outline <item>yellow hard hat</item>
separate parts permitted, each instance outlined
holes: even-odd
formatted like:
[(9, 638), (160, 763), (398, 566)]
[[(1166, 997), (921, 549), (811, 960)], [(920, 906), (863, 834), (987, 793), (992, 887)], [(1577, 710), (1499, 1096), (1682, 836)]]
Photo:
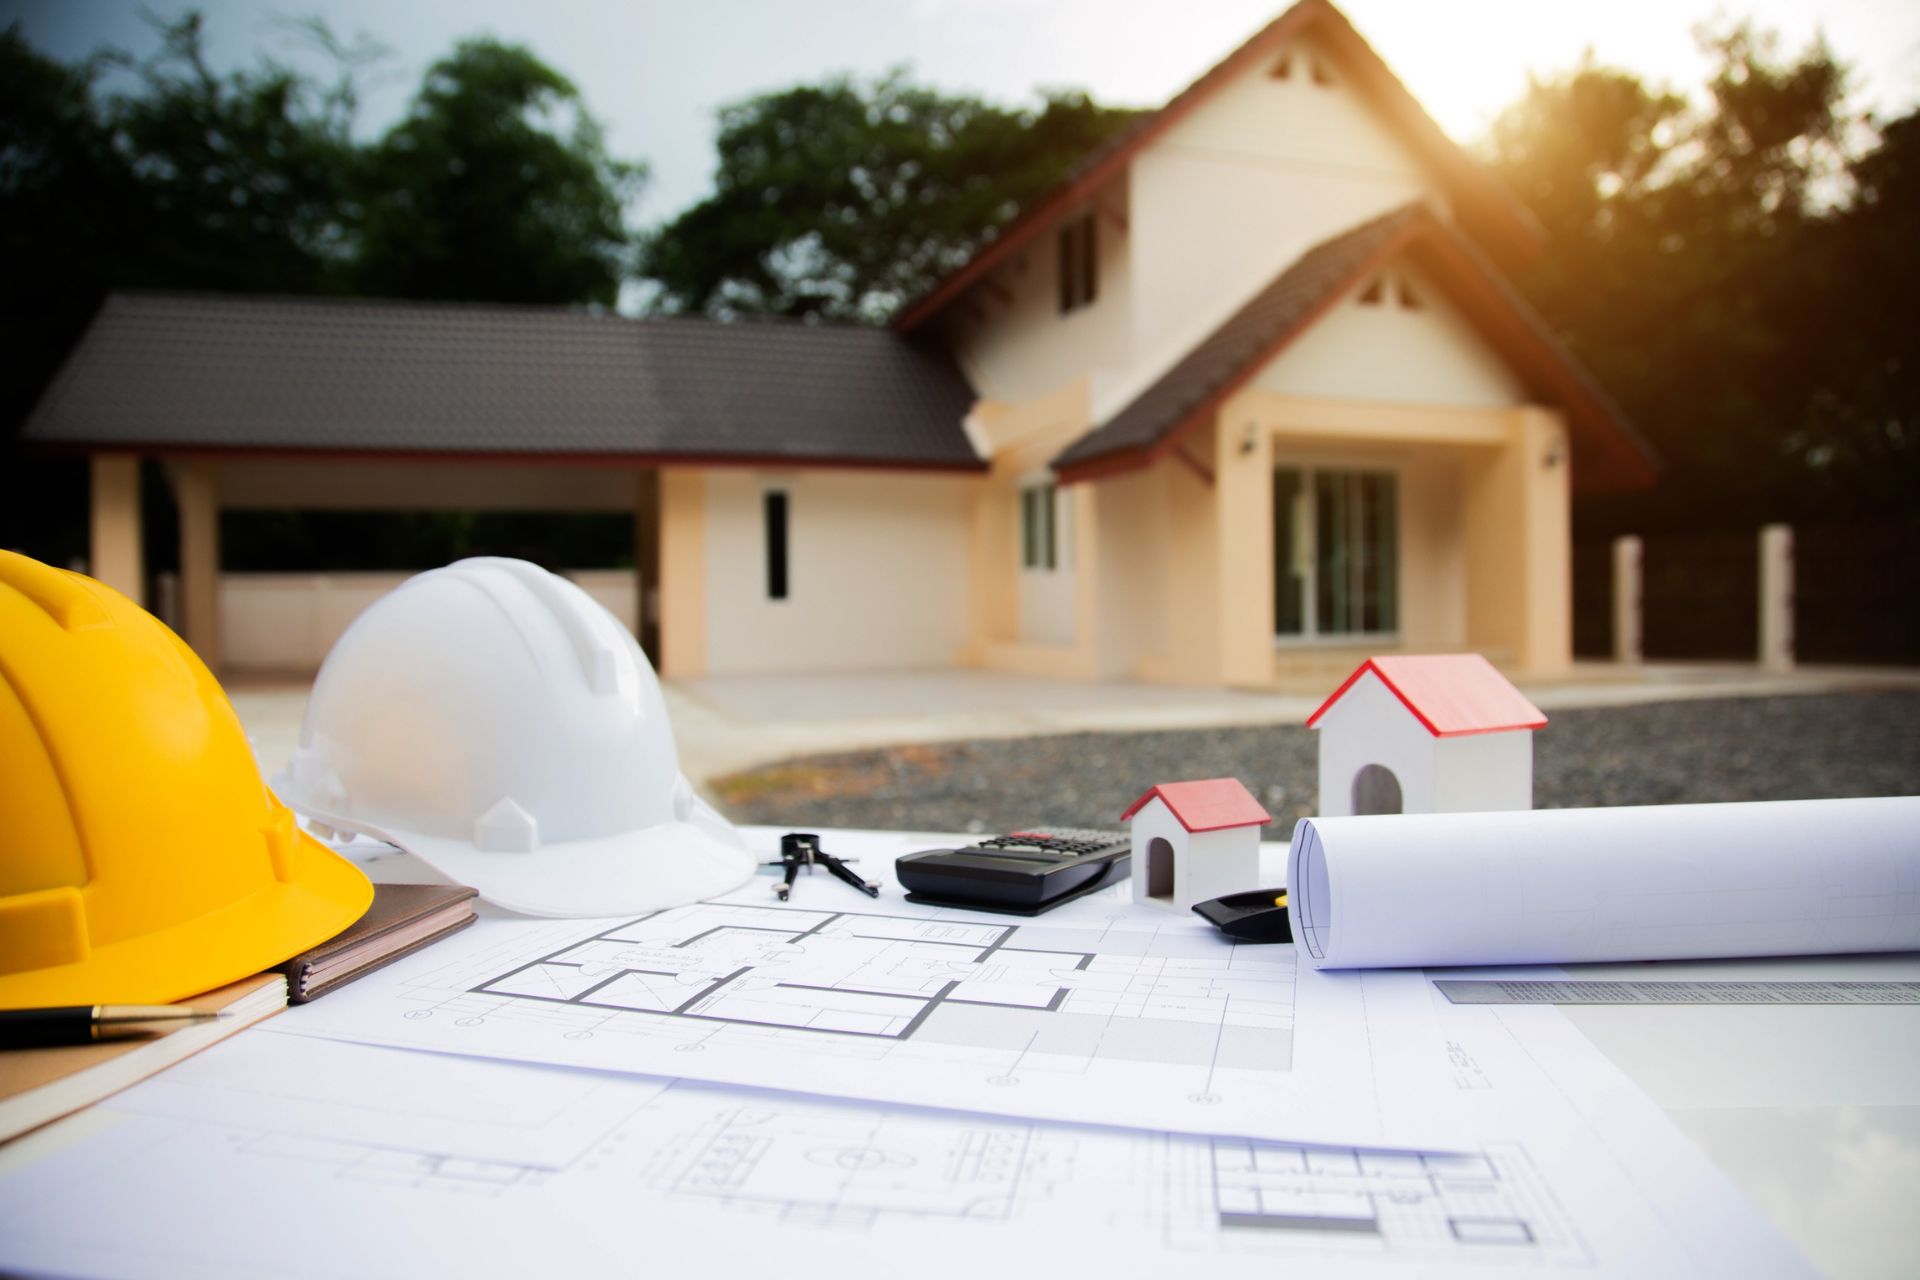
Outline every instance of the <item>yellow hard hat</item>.
[(220, 986), (276, 964), (350, 927), (372, 902), (372, 887), (360, 871), (297, 829), (291, 812), (265, 786), (237, 716), (211, 673), (173, 632), (119, 593), (89, 578), (0, 550), (0, 1008), (115, 1002), (170, 1002)]

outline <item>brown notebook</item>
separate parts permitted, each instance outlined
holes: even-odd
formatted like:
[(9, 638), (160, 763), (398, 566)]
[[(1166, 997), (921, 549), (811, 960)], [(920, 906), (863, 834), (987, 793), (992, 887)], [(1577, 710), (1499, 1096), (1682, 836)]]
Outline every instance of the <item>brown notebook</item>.
[(305, 1003), (467, 926), (477, 918), (471, 903), (477, 891), (463, 886), (412, 884), (376, 884), (374, 901), (359, 921), (338, 936), (277, 966), (288, 978), (288, 1003)]

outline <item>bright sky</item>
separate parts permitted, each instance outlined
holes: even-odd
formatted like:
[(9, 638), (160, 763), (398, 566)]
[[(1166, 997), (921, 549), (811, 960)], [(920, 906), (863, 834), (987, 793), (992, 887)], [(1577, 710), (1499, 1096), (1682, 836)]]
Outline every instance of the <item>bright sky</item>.
[[(711, 183), (715, 107), (748, 95), (844, 71), (870, 77), (904, 62), (922, 80), (1008, 102), (1028, 101), (1037, 85), (1081, 87), (1103, 102), (1156, 107), (1285, 8), (1285, 0), (543, 0), (198, 0), (0, 0), (0, 24), (18, 19), (35, 47), (67, 59), (107, 44), (141, 55), (157, 43), (138, 16), (142, 7), (167, 16), (195, 6), (206, 12), (210, 52), (217, 67), (249, 62), (263, 50), (288, 59), (296, 53), (279, 18), (319, 13), (344, 37), (366, 32), (394, 51), (363, 111), (362, 127), (372, 132), (398, 115), (422, 70), (462, 35), (485, 33), (524, 43), (578, 83), (617, 155), (648, 160), (654, 177), (636, 212), (642, 222), (656, 223), (699, 198)], [(1589, 45), (1601, 60), (1686, 89), (1698, 86), (1705, 68), (1691, 34), (1695, 25), (1725, 16), (1750, 17), (1797, 49), (1823, 30), (1835, 52), (1856, 68), (1857, 103), (1889, 117), (1920, 104), (1920, 4), (1902, 0), (1613, 0), (1605, 5), (1554, 0), (1343, 0), (1342, 9), (1449, 134), (1467, 144), (1477, 140), (1500, 109), (1522, 94), (1529, 69), (1547, 73), (1571, 67)]]

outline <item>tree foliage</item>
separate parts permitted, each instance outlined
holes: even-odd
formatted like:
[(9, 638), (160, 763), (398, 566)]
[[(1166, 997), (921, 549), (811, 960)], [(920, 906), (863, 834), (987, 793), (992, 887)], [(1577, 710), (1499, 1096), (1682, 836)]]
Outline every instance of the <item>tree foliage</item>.
[(645, 247), (640, 271), (658, 284), (665, 308), (725, 314), (757, 312), (879, 321), (959, 264), (1030, 200), (1056, 183), (1069, 167), (1133, 118), (1131, 112), (1100, 107), (1081, 93), (1050, 92), (1036, 111), (1011, 109), (914, 84), (898, 72), (865, 86), (843, 78), (768, 94), (722, 108), (715, 192), (660, 228)]
[(410, 297), (493, 300), (531, 303), (614, 302), (625, 269), (629, 237), (622, 211), (644, 177), (644, 166), (609, 157), (600, 126), (586, 111), (573, 84), (522, 47), (469, 39), (430, 69), (411, 110), (365, 157), (363, 227), (353, 276), (364, 292)]
[[(0, 368), (0, 436), (10, 437), (109, 290), (147, 288), (611, 304), (625, 272), (633, 238), (623, 213), (644, 169), (608, 156), (600, 130), (569, 81), (522, 48), (489, 40), (466, 41), (430, 69), (408, 114), (375, 141), (358, 141), (353, 132), (360, 77), (381, 52), (367, 42), (341, 43), (318, 20), (294, 25), (331, 68), (320, 76), (269, 60), (217, 73), (204, 57), (201, 17), (158, 24), (160, 49), (141, 63), (107, 51), (70, 66), (34, 52), (15, 26), (0, 33), (0, 244), (8, 269), (0, 295), (0, 336), (10, 355)], [(10, 447), (0, 457), (0, 542), (60, 560), (84, 554), (85, 470), (73, 462), (27, 456)]]
[(1651, 496), (1584, 504), (1581, 521), (1595, 532), (1821, 516), (1910, 496), (1917, 472), (1910, 399), (1902, 418), (1886, 395), (1862, 396), (1864, 370), (1904, 361), (1907, 377), (1883, 379), (1889, 387), (1910, 385), (1916, 333), (1913, 310), (1869, 283), (1882, 278), (1869, 254), (1906, 251), (1896, 228), (1920, 220), (1911, 185), (1900, 186), (1898, 148), (1911, 148), (1912, 118), (1889, 127), (1878, 150), (1860, 155), (1868, 127), (1846, 111), (1846, 72), (1822, 43), (1785, 58), (1770, 39), (1739, 26), (1700, 35), (1714, 67), (1702, 93), (1691, 99), (1588, 60), (1565, 77), (1531, 83), (1527, 96), (1497, 120), (1489, 146), (1493, 165), (1545, 224), (1550, 246), (1520, 283), (1663, 454), (1668, 476)]

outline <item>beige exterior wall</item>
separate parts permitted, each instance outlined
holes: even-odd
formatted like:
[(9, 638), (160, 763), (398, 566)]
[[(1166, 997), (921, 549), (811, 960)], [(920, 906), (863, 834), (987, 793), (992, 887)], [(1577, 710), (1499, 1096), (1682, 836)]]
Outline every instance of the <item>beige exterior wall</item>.
[[(711, 470), (704, 477), (705, 672), (716, 674), (950, 666), (965, 645), (968, 631), (967, 563), (973, 477), (871, 472)], [(763, 494), (776, 489), (788, 493), (788, 599), (768, 598)], [(665, 601), (664, 624), (672, 628), (677, 599)]]
[(1020, 404), (988, 403), (975, 413), (974, 432), (978, 442), (992, 457), (990, 473), (976, 484), (972, 500), (968, 579), (972, 585), (969, 629), (961, 660), (1001, 670), (1058, 677), (1092, 678), (1098, 672), (1102, 567), (1111, 558), (1101, 539), (1104, 496), (1095, 486), (1078, 486), (1058, 507), (1060, 566), (1052, 572), (1028, 570), (1022, 566), (1020, 491), (1024, 483), (1046, 480), (1048, 460), (1088, 429), (1088, 379), (1080, 378)]
[(180, 596), (181, 635), (211, 671), (219, 672), (222, 665), (219, 630), (219, 603), (218, 599), (220, 555), (219, 524), (220, 494), (218, 465), (202, 460), (189, 460), (168, 464), (179, 520)]
[(1168, 485), (1179, 481), (1170, 467), (1162, 466), (1126, 473), (1095, 484), (1077, 486), (1097, 495), (1096, 541), (1102, 557), (1096, 581), (1098, 646), (1095, 674), (1104, 679), (1143, 677), (1157, 663), (1164, 665), (1171, 627), (1166, 608), (1170, 567), (1170, 506), (1165, 492)]
[(1059, 306), (1059, 231), (1041, 234), (959, 303), (946, 323), (953, 350), (977, 392), (988, 401), (1015, 403), (1044, 397), (1057, 390), (1064, 371), (1089, 373), (1096, 381), (1123, 372), (1130, 361), (1133, 319), (1132, 278), (1135, 260), (1130, 243), (1127, 185), (1124, 179), (1085, 206), (1097, 216), (1097, 287), (1095, 302), (1062, 315)]
[(694, 468), (663, 468), (660, 473), (660, 667), (661, 675), (687, 677), (707, 672), (707, 611), (706, 488), (704, 471)]
[[(1165, 566), (1160, 575), (1164, 583), (1165, 646), (1143, 657), (1139, 673), (1146, 679), (1176, 683), (1210, 683), (1222, 680), (1219, 651), (1223, 631), (1219, 513), (1222, 507), (1216, 502), (1218, 433), (1210, 426), (1192, 434), (1179, 446), (1193, 464), (1170, 458), (1155, 466), (1162, 477), (1161, 493), (1166, 506)], [(1200, 474), (1200, 469), (1216, 471), (1213, 484)]]
[[(223, 670), (228, 673), (308, 675), (315, 673), (342, 633), (367, 607), (412, 576), (405, 572), (358, 572), (329, 574), (230, 573), (220, 576), (219, 612)], [(631, 628), (636, 612), (636, 575), (626, 570), (571, 571), (565, 575)]]
[(145, 577), (141, 517), (140, 462), (137, 456), (99, 453), (90, 458), (89, 575), (126, 595), (137, 604), (145, 604)]
[(1508, 440), (1499, 449), (1475, 454), (1465, 467), (1463, 487), (1469, 645), (1529, 673), (1553, 672), (1571, 663), (1571, 587), (1570, 470), (1564, 423), (1555, 412), (1529, 407), (1511, 415)]
[(1127, 173), (1093, 201), (1100, 220), (1100, 293), (1096, 304), (1063, 316), (1058, 309), (1057, 232), (1042, 233), (953, 307), (947, 332), (978, 392), (989, 401), (1023, 402), (1043, 395), (1067, 373), (1087, 375), (1096, 421), (1122, 406), (1308, 248), (1380, 213), (1421, 197), (1444, 208), (1442, 187), (1426, 166), (1385, 127), (1335, 68), (1333, 86), (1313, 84), (1307, 62), (1318, 54), (1309, 40), (1293, 47), (1294, 74), (1285, 81), (1268, 76), (1271, 59), (1221, 88), (1136, 156)]
[(1287, 81), (1269, 78), (1266, 64), (1250, 69), (1180, 121), (1136, 159), (1131, 171), (1133, 355), (1128, 377), (1115, 379), (1094, 407), (1101, 418), (1128, 400), (1312, 246), (1394, 207), (1423, 197), (1440, 206), (1441, 187), (1425, 166), (1376, 119), (1370, 107), (1345, 82), (1316, 86), (1302, 68), (1313, 47), (1304, 43), (1294, 49), (1294, 73)]
[[(1361, 302), (1369, 280), (1339, 302), (1254, 376), (1251, 386), (1288, 395), (1424, 406), (1479, 407), (1519, 405), (1528, 399), (1524, 385), (1425, 275), (1404, 262), (1395, 262), (1374, 280), (1383, 286), (1378, 303)], [(1408, 286), (1420, 305), (1412, 310), (1404, 303)]]

